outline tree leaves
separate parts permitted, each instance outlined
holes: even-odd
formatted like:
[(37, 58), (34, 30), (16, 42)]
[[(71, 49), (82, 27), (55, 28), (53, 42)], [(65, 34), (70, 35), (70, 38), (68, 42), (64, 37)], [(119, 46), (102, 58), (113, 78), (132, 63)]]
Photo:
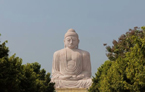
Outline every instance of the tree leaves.
[(8, 55), (9, 51), (8, 47), (6, 47), (7, 40), (1, 44), (0, 45), (0, 92), (53, 92), (54, 90), (54, 83), (50, 83), (50, 73), (46, 73), (45, 69), (40, 69), (41, 67), (42, 66), (38, 63), (37, 62), (33, 63), (28, 63), (24, 65), (22, 65), (22, 59), (16, 56), (15, 54), (11, 56)]
[(89, 92), (145, 92), (145, 27), (140, 27), (143, 29), (139, 29), (138, 27), (135, 27), (133, 30), (131, 29), (124, 35), (125, 34), (121, 35), (121, 36), (118, 41), (113, 41), (113, 47), (107, 46), (107, 52), (108, 50), (107, 56), (109, 60), (105, 62), (102, 66), (98, 68), (98, 72), (95, 75), (97, 76), (93, 78), (93, 83), (89, 90)]

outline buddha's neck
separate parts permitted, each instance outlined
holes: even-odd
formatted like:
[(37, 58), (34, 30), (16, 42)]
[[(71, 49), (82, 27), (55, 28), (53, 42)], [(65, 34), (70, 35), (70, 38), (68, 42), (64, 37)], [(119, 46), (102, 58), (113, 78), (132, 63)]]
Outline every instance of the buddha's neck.
[(66, 49), (71, 50), (76, 50), (76, 48), (70, 48), (66, 47)]

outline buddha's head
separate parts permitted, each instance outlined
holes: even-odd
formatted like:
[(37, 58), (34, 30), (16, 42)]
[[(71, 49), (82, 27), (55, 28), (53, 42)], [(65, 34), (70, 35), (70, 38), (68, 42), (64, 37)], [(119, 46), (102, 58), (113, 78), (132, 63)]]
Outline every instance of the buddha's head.
[(71, 49), (77, 49), (78, 47), (79, 41), (78, 34), (76, 33), (74, 29), (69, 29), (65, 35), (64, 40), (65, 49), (67, 47)]

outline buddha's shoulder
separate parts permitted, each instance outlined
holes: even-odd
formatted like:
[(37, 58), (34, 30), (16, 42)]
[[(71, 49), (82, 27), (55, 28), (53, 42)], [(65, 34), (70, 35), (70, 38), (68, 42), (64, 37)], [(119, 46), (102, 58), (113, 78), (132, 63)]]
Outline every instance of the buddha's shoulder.
[(90, 55), (89, 52), (81, 49), (78, 49), (79, 51), (80, 52), (84, 55)]
[(64, 52), (65, 50), (66, 49), (62, 49), (54, 52), (54, 55), (58, 55)]

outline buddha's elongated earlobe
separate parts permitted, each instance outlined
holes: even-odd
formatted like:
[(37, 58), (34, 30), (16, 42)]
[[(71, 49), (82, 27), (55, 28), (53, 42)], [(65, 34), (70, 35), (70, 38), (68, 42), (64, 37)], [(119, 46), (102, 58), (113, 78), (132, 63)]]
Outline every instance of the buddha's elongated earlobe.
[(78, 45), (77, 44), (76, 49), (78, 49)]
[(66, 45), (64, 43), (64, 48), (66, 48)]
[(78, 42), (77, 49), (79, 48), (79, 44), (80, 40), (78, 38)]
[(65, 42), (65, 38), (64, 41), (64, 48), (66, 48)]

